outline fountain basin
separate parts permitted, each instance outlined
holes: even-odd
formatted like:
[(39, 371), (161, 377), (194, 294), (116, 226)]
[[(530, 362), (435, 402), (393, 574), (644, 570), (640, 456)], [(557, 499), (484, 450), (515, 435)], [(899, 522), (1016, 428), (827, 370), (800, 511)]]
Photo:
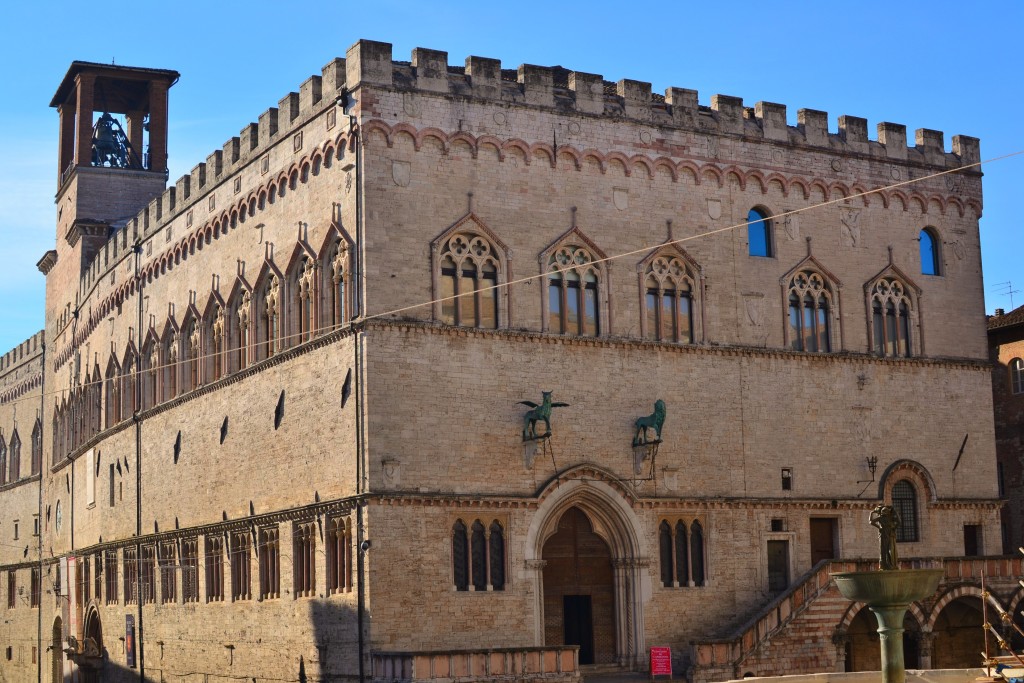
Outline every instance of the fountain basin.
[(840, 593), (849, 600), (862, 602), (872, 606), (906, 606), (910, 603), (927, 597), (935, 592), (944, 573), (944, 569), (903, 569), (862, 572), (848, 572), (831, 574)]

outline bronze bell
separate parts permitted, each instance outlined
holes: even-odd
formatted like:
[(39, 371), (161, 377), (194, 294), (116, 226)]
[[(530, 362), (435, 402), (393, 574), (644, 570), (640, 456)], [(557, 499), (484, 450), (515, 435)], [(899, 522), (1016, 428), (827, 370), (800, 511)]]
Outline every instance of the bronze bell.
[(97, 122), (94, 128), (92, 144), (92, 162), (94, 166), (103, 166), (119, 168), (129, 167), (128, 150), (124, 134), (118, 122), (108, 113), (103, 113)]

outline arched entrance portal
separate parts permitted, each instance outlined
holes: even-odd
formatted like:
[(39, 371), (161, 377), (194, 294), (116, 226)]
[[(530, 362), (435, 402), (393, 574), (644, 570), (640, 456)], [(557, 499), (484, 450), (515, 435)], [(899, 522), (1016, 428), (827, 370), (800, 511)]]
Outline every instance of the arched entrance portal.
[(545, 629), (545, 644), (574, 644), (580, 646), (579, 661), (581, 665), (612, 663), (616, 661), (614, 586), (614, 578), (611, 553), (607, 543), (594, 532), (592, 522), (579, 507), (571, 507), (560, 518), (556, 531), (544, 544), (542, 556), (545, 562), (543, 570)]
[[(581, 641), (581, 662), (612, 663), (632, 668), (642, 666), (645, 661), (646, 643), (643, 605), (652, 595), (650, 563), (641, 526), (630, 504), (631, 491), (609, 472), (588, 463), (569, 470), (549, 482), (539, 494), (540, 501), (526, 537), (526, 567), (536, 573), (535, 640), (537, 645), (563, 644), (567, 638)], [(591, 652), (583, 652), (584, 641), (592, 642)]]
[(83, 656), (79, 660), (82, 683), (99, 683), (99, 670), (103, 662), (102, 624), (97, 609), (93, 608), (87, 612), (84, 624)]
[(63, 645), (62, 622), (61, 618), (57, 617), (54, 621), (52, 631), (51, 646), (50, 650), (51, 658), (51, 681), (54, 683), (63, 683)]

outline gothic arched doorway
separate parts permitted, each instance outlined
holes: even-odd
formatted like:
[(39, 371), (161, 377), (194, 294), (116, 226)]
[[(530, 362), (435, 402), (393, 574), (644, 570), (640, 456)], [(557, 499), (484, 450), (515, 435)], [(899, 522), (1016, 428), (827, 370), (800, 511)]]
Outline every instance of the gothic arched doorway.
[(63, 644), (62, 621), (60, 617), (56, 617), (53, 623), (50, 651), (51, 657), (51, 681), (54, 683), (62, 683), (64, 679), (63, 672)]
[(615, 594), (612, 555), (607, 543), (593, 530), (593, 523), (579, 507), (571, 507), (559, 519), (555, 533), (544, 543), (542, 554), (545, 564), (543, 569), (545, 630), (545, 644), (574, 644), (580, 646), (579, 661), (581, 665), (612, 663), (616, 661), (615, 615)]
[(103, 662), (103, 650), (102, 625), (98, 611), (93, 607), (87, 612), (84, 624), (84, 630), (83, 655), (78, 662), (82, 676), (82, 683), (99, 683), (99, 670)]
[(586, 463), (570, 469), (550, 481), (539, 493), (540, 504), (527, 532), (526, 545), (526, 566), (535, 572), (535, 643), (540, 646), (562, 644), (566, 639), (566, 609), (569, 613), (570, 638), (584, 640), (586, 636), (588, 595), (590, 615), (589, 621), (593, 655), (582, 651), (581, 662), (610, 663), (635, 668), (645, 665), (646, 639), (644, 623), (644, 602), (652, 597), (650, 562), (642, 527), (633, 510), (630, 500), (631, 492), (610, 473)]

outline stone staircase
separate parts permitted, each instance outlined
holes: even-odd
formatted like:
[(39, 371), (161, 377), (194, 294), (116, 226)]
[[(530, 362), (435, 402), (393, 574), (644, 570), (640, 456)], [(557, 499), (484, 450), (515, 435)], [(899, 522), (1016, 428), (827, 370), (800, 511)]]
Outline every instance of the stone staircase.
[[(790, 588), (767, 604), (726, 638), (697, 641), (692, 644), (690, 680), (694, 683), (708, 683), (742, 678), (746, 674), (765, 676), (839, 671), (845, 656), (845, 626), (852, 615), (851, 602), (840, 595), (831, 578), (831, 573), (876, 570), (879, 564), (874, 560), (823, 560), (794, 582)], [(922, 558), (901, 561), (901, 569), (943, 568), (945, 573), (936, 595), (922, 602), (922, 608), (928, 611), (938, 610), (946, 603), (960, 595), (980, 594), (980, 576), (985, 575), (989, 592), (1008, 608), (1016, 604), (1013, 597), (1019, 593), (1017, 581), (1024, 573), (1024, 558), (1014, 557), (971, 557)]]

